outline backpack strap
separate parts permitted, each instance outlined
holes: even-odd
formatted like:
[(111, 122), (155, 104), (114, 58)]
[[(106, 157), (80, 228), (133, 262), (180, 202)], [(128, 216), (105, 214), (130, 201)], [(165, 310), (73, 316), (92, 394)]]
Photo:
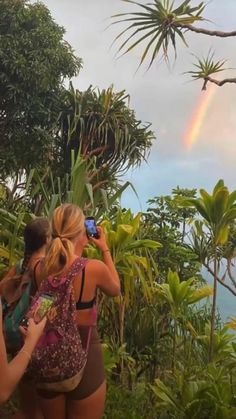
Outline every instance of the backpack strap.
[(48, 277), (48, 281), (53, 288), (56, 288), (64, 284), (69, 285), (78, 274), (85, 266), (87, 262), (87, 259), (78, 257), (72, 263), (70, 267), (68, 272), (66, 274), (56, 277), (51, 275)]
[(36, 272), (37, 268), (41, 262), (42, 259), (40, 258), (35, 264), (33, 269), (32, 272), (32, 276), (31, 289), (31, 293), (30, 291), (31, 296), (34, 296), (38, 289), (38, 286), (36, 280)]
[(21, 275), (22, 271), (23, 262), (23, 258), (21, 259), (16, 263), (15, 267), (15, 271), (16, 275)]

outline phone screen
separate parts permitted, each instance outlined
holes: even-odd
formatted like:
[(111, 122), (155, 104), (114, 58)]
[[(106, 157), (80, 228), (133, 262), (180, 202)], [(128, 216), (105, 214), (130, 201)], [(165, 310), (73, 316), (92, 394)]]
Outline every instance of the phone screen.
[(52, 295), (46, 294), (41, 294), (37, 299), (31, 307), (29, 313), (28, 311), (27, 317), (23, 318), (22, 322), (21, 323), (22, 326), (27, 326), (28, 320), (29, 318), (33, 318), (36, 323), (40, 322), (46, 315), (52, 306), (54, 302), (54, 298)]
[(90, 237), (99, 238), (99, 236), (96, 225), (95, 219), (93, 217), (89, 217), (85, 219), (85, 225), (87, 233), (88, 236)]

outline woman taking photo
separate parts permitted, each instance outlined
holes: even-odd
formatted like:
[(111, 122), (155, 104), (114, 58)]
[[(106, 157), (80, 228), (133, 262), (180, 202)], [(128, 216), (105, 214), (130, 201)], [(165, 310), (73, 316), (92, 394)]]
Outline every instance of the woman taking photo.
[(106, 385), (101, 345), (99, 339), (96, 326), (96, 321), (93, 315), (96, 303), (96, 292), (98, 288), (108, 296), (118, 296), (120, 292), (120, 280), (112, 259), (102, 228), (98, 227), (99, 239), (92, 238), (88, 239), (85, 227), (85, 218), (80, 208), (71, 204), (63, 204), (54, 211), (52, 219), (52, 239), (45, 258), (43, 267), (36, 270), (36, 280), (39, 287), (41, 280), (46, 281), (49, 277), (57, 280), (70, 274), (72, 265), (82, 254), (84, 248), (90, 240), (102, 253), (103, 261), (91, 259), (87, 259), (85, 266), (75, 277), (73, 281), (74, 298), (76, 303), (77, 315), (77, 322), (83, 346), (87, 346), (89, 330), (91, 331), (87, 360), (82, 379), (74, 390), (63, 393), (42, 389), (38, 390), (42, 409), (45, 419), (101, 419), (103, 415), (106, 391)]

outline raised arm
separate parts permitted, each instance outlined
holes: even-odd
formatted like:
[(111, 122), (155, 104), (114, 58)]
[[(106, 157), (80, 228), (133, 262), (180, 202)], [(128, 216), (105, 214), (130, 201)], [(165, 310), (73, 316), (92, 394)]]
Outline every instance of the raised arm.
[(106, 242), (106, 238), (103, 230), (101, 227), (97, 227), (99, 234), (99, 239), (91, 238), (91, 240), (101, 251), (103, 255), (103, 262), (99, 261), (94, 261), (93, 268), (95, 270), (94, 274), (96, 274), (97, 282), (98, 287), (106, 294), (112, 296), (118, 296), (120, 293), (120, 281), (119, 276), (115, 267), (110, 251)]
[(35, 324), (31, 318), (29, 321), (29, 325), (26, 334), (25, 341), (24, 345), (20, 351), (13, 360), (8, 363), (4, 339), (2, 329), (2, 306), (0, 301), (0, 372), (1, 370), (0, 379), (0, 404), (1, 404), (8, 400), (8, 399), (23, 375), (26, 369), (35, 346), (37, 342), (43, 331), (44, 327), (46, 323), (46, 316), (39, 324)]

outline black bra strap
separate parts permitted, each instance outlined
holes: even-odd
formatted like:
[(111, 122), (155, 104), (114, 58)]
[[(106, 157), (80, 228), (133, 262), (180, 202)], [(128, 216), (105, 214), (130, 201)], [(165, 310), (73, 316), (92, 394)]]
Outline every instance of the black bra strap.
[(79, 299), (78, 299), (77, 303), (80, 303), (82, 298), (84, 288), (85, 278), (85, 266), (82, 271), (81, 287)]

